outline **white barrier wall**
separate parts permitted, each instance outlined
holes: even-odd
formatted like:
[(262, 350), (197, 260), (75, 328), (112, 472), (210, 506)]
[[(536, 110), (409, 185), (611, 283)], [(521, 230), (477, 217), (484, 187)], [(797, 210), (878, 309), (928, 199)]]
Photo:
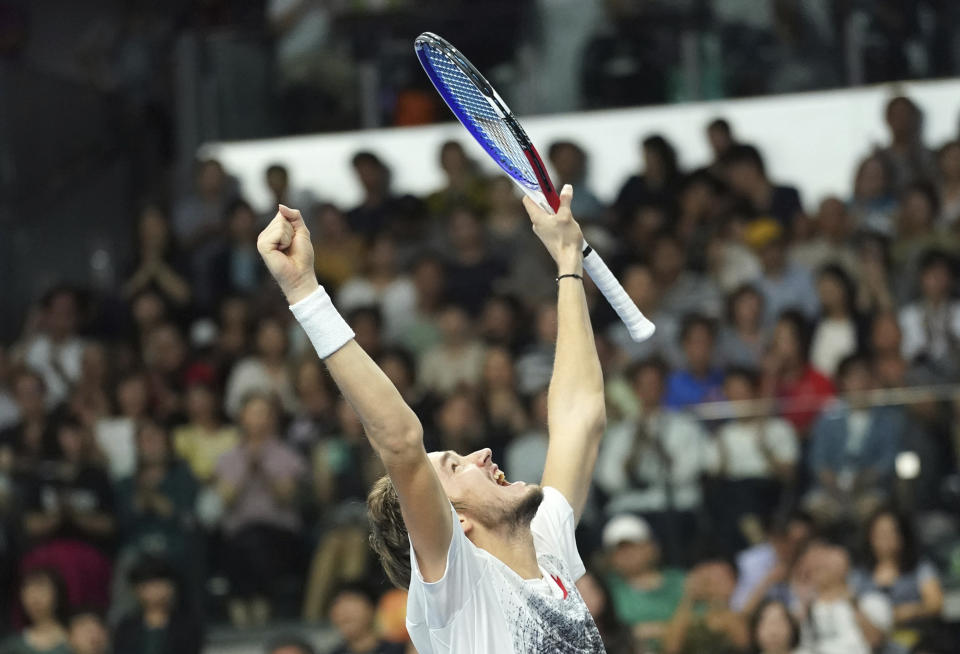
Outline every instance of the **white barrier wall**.
[[(601, 198), (611, 201), (625, 178), (640, 167), (639, 139), (659, 131), (675, 144), (683, 167), (701, 166), (710, 158), (703, 127), (713, 118), (721, 115), (730, 121), (738, 138), (757, 145), (765, 156), (771, 177), (798, 185), (809, 210), (826, 194), (848, 195), (856, 163), (869, 150), (887, 140), (882, 111), (887, 100), (900, 92), (909, 95), (925, 112), (925, 141), (934, 148), (950, 138), (957, 138), (960, 109), (960, 80), (907, 83), (847, 90), (643, 108), (522, 117), (522, 122), (544, 157), (548, 144), (557, 139), (575, 140), (587, 150), (590, 158), (590, 185)], [(319, 197), (349, 208), (360, 200), (360, 190), (349, 163), (353, 153), (364, 148), (376, 152), (393, 170), (395, 190), (420, 194), (434, 190), (444, 183), (436, 158), (440, 143), (451, 138), (459, 139), (487, 169), (498, 170), (458, 123), (421, 127), (384, 129), (239, 142), (210, 143), (201, 148), (201, 155), (217, 157), (242, 182), (244, 195), (259, 208), (270, 202), (262, 176), (267, 164), (280, 161), (289, 167), (294, 187), (311, 189)]]

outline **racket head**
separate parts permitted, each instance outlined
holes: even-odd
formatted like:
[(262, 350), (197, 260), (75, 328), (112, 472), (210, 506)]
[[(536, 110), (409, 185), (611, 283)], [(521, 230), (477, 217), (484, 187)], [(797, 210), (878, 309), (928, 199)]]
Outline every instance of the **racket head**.
[(433, 33), (425, 32), (415, 40), (415, 52), (428, 77), (453, 113), (480, 145), (521, 190), (544, 208), (555, 211), (559, 205), (559, 198), (541, 158), (527, 135), (493, 87), (462, 53), (444, 39)]

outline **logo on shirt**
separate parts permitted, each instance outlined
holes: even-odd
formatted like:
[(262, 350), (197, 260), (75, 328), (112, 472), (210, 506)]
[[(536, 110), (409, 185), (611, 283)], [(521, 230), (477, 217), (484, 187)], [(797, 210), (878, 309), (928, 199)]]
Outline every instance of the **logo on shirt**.
[(563, 593), (563, 600), (567, 599), (568, 595), (568, 592), (559, 576), (555, 575), (551, 575), (551, 577), (561, 589)]

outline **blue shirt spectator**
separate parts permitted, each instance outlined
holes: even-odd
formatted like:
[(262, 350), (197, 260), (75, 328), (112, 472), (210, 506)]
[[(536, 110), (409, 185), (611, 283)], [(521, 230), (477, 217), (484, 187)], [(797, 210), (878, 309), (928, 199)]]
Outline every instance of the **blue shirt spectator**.
[(680, 408), (707, 401), (720, 399), (724, 378), (723, 372), (714, 366), (714, 353), (716, 338), (716, 329), (713, 321), (699, 314), (692, 314), (686, 318), (681, 329), (680, 339), (686, 364), (684, 368), (673, 371), (667, 378), (664, 404), (671, 408)]

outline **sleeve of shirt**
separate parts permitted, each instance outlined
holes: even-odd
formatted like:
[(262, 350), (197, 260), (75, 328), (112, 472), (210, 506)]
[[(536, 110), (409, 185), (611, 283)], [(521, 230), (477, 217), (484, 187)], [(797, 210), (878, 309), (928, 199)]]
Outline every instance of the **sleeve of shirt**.
[(412, 543), (410, 547), (410, 557), (412, 570), (410, 594), (421, 593), (424, 599), (423, 609), (427, 625), (431, 630), (446, 627), (450, 622), (468, 602), (483, 577), (488, 563), (479, 553), (476, 547), (468, 540), (461, 527), (458, 516), (451, 504), (452, 522), (452, 536), (447, 555), (445, 570), (441, 578), (434, 582), (426, 582), (420, 571)]
[(585, 574), (585, 568), (578, 551), (575, 536), (575, 525), (573, 509), (561, 492), (551, 487), (543, 487), (544, 498), (531, 524), (531, 528), (538, 550), (548, 551), (560, 557), (566, 564), (574, 581), (578, 580)]

